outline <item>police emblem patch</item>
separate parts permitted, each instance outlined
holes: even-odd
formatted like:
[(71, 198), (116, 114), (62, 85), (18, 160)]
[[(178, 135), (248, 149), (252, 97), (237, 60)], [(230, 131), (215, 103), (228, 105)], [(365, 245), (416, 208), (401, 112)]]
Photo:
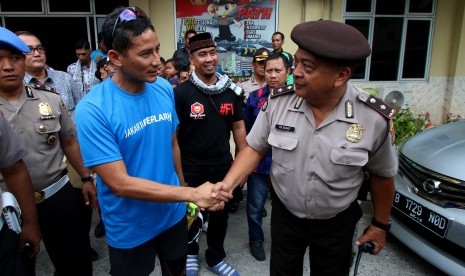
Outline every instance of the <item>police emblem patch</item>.
[(357, 143), (361, 141), (363, 134), (364, 128), (359, 124), (351, 124), (349, 128), (346, 133), (346, 138), (349, 142), (353, 143)]
[(50, 104), (48, 103), (39, 103), (39, 113), (44, 116), (48, 116), (52, 114), (52, 110)]

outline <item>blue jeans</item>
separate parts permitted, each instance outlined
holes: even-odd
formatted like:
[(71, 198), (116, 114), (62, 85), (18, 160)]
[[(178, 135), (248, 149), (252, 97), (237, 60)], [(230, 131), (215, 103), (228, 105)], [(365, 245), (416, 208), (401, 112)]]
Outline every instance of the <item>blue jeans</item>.
[(258, 174), (253, 172), (248, 178), (247, 183), (247, 214), (249, 233), (249, 242), (255, 241), (264, 242), (264, 234), (261, 226), (262, 224), (262, 216), (267, 197), (268, 197), (268, 191), (269, 175)]

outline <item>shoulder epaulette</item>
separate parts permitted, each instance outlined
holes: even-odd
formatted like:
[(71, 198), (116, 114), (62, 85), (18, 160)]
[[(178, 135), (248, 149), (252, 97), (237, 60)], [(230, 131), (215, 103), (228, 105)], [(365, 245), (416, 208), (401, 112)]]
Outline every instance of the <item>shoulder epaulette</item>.
[(36, 85), (31, 85), (32, 88), (39, 90), (50, 92), (57, 94), (59, 94), (55, 88), (43, 85), (35, 84)]
[(358, 97), (361, 101), (365, 103), (380, 114), (387, 119), (392, 119), (395, 113), (395, 109), (393, 108), (388, 104), (382, 100), (376, 97), (365, 92), (361, 92)]
[(280, 96), (286, 94), (295, 92), (294, 85), (286, 85), (284, 86), (279, 87), (275, 88), (272, 88), (270, 92), (270, 98), (272, 98)]

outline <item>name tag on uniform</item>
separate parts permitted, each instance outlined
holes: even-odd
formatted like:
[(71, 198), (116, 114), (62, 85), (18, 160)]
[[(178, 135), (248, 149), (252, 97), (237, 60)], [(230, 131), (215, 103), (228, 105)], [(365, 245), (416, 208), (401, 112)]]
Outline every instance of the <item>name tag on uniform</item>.
[(50, 116), (41, 116), (40, 119), (43, 120), (51, 120), (56, 119), (56, 116), (52, 115), (48, 115)]
[(277, 124), (275, 127), (276, 127), (276, 129), (289, 132), (293, 132), (295, 131), (295, 127), (290, 126), (280, 125)]

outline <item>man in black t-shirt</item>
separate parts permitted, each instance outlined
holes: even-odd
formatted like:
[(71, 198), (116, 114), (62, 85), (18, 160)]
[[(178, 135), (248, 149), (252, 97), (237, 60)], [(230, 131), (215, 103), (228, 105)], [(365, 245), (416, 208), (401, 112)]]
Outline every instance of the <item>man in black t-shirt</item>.
[[(210, 33), (202, 33), (194, 36), (190, 39), (190, 62), (195, 65), (195, 70), (188, 80), (175, 88), (175, 99), (176, 109), (180, 122), (177, 134), (181, 155), (182, 165), (185, 181), (190, 186), (196, 187), (208, 181), (215, 183), (223, 179), (230, 167), (232, 162), (229, 142), (231, 130), (238, 152), (246, 146), (244, 116), (242, 104), (243, 90), (232, 82), (226, 75), (222, 75), (216, 72), (218, 61), (215, 44)], [(233, 273), (229, 275), (240, 275), (237, 271), (224, 261), (225, 255), (224, 245), (227, 229), (228, 212), (231, 204), (227, 203), (223, 210), (210, 213), (207, 236), (206, 267), (217, 275), (223, 275), (227, 270)], [(198, 256), (199, 248), (198, 243), (195, 241), (189, 244), (186, 271), (186, 275), (198, 275)]]

